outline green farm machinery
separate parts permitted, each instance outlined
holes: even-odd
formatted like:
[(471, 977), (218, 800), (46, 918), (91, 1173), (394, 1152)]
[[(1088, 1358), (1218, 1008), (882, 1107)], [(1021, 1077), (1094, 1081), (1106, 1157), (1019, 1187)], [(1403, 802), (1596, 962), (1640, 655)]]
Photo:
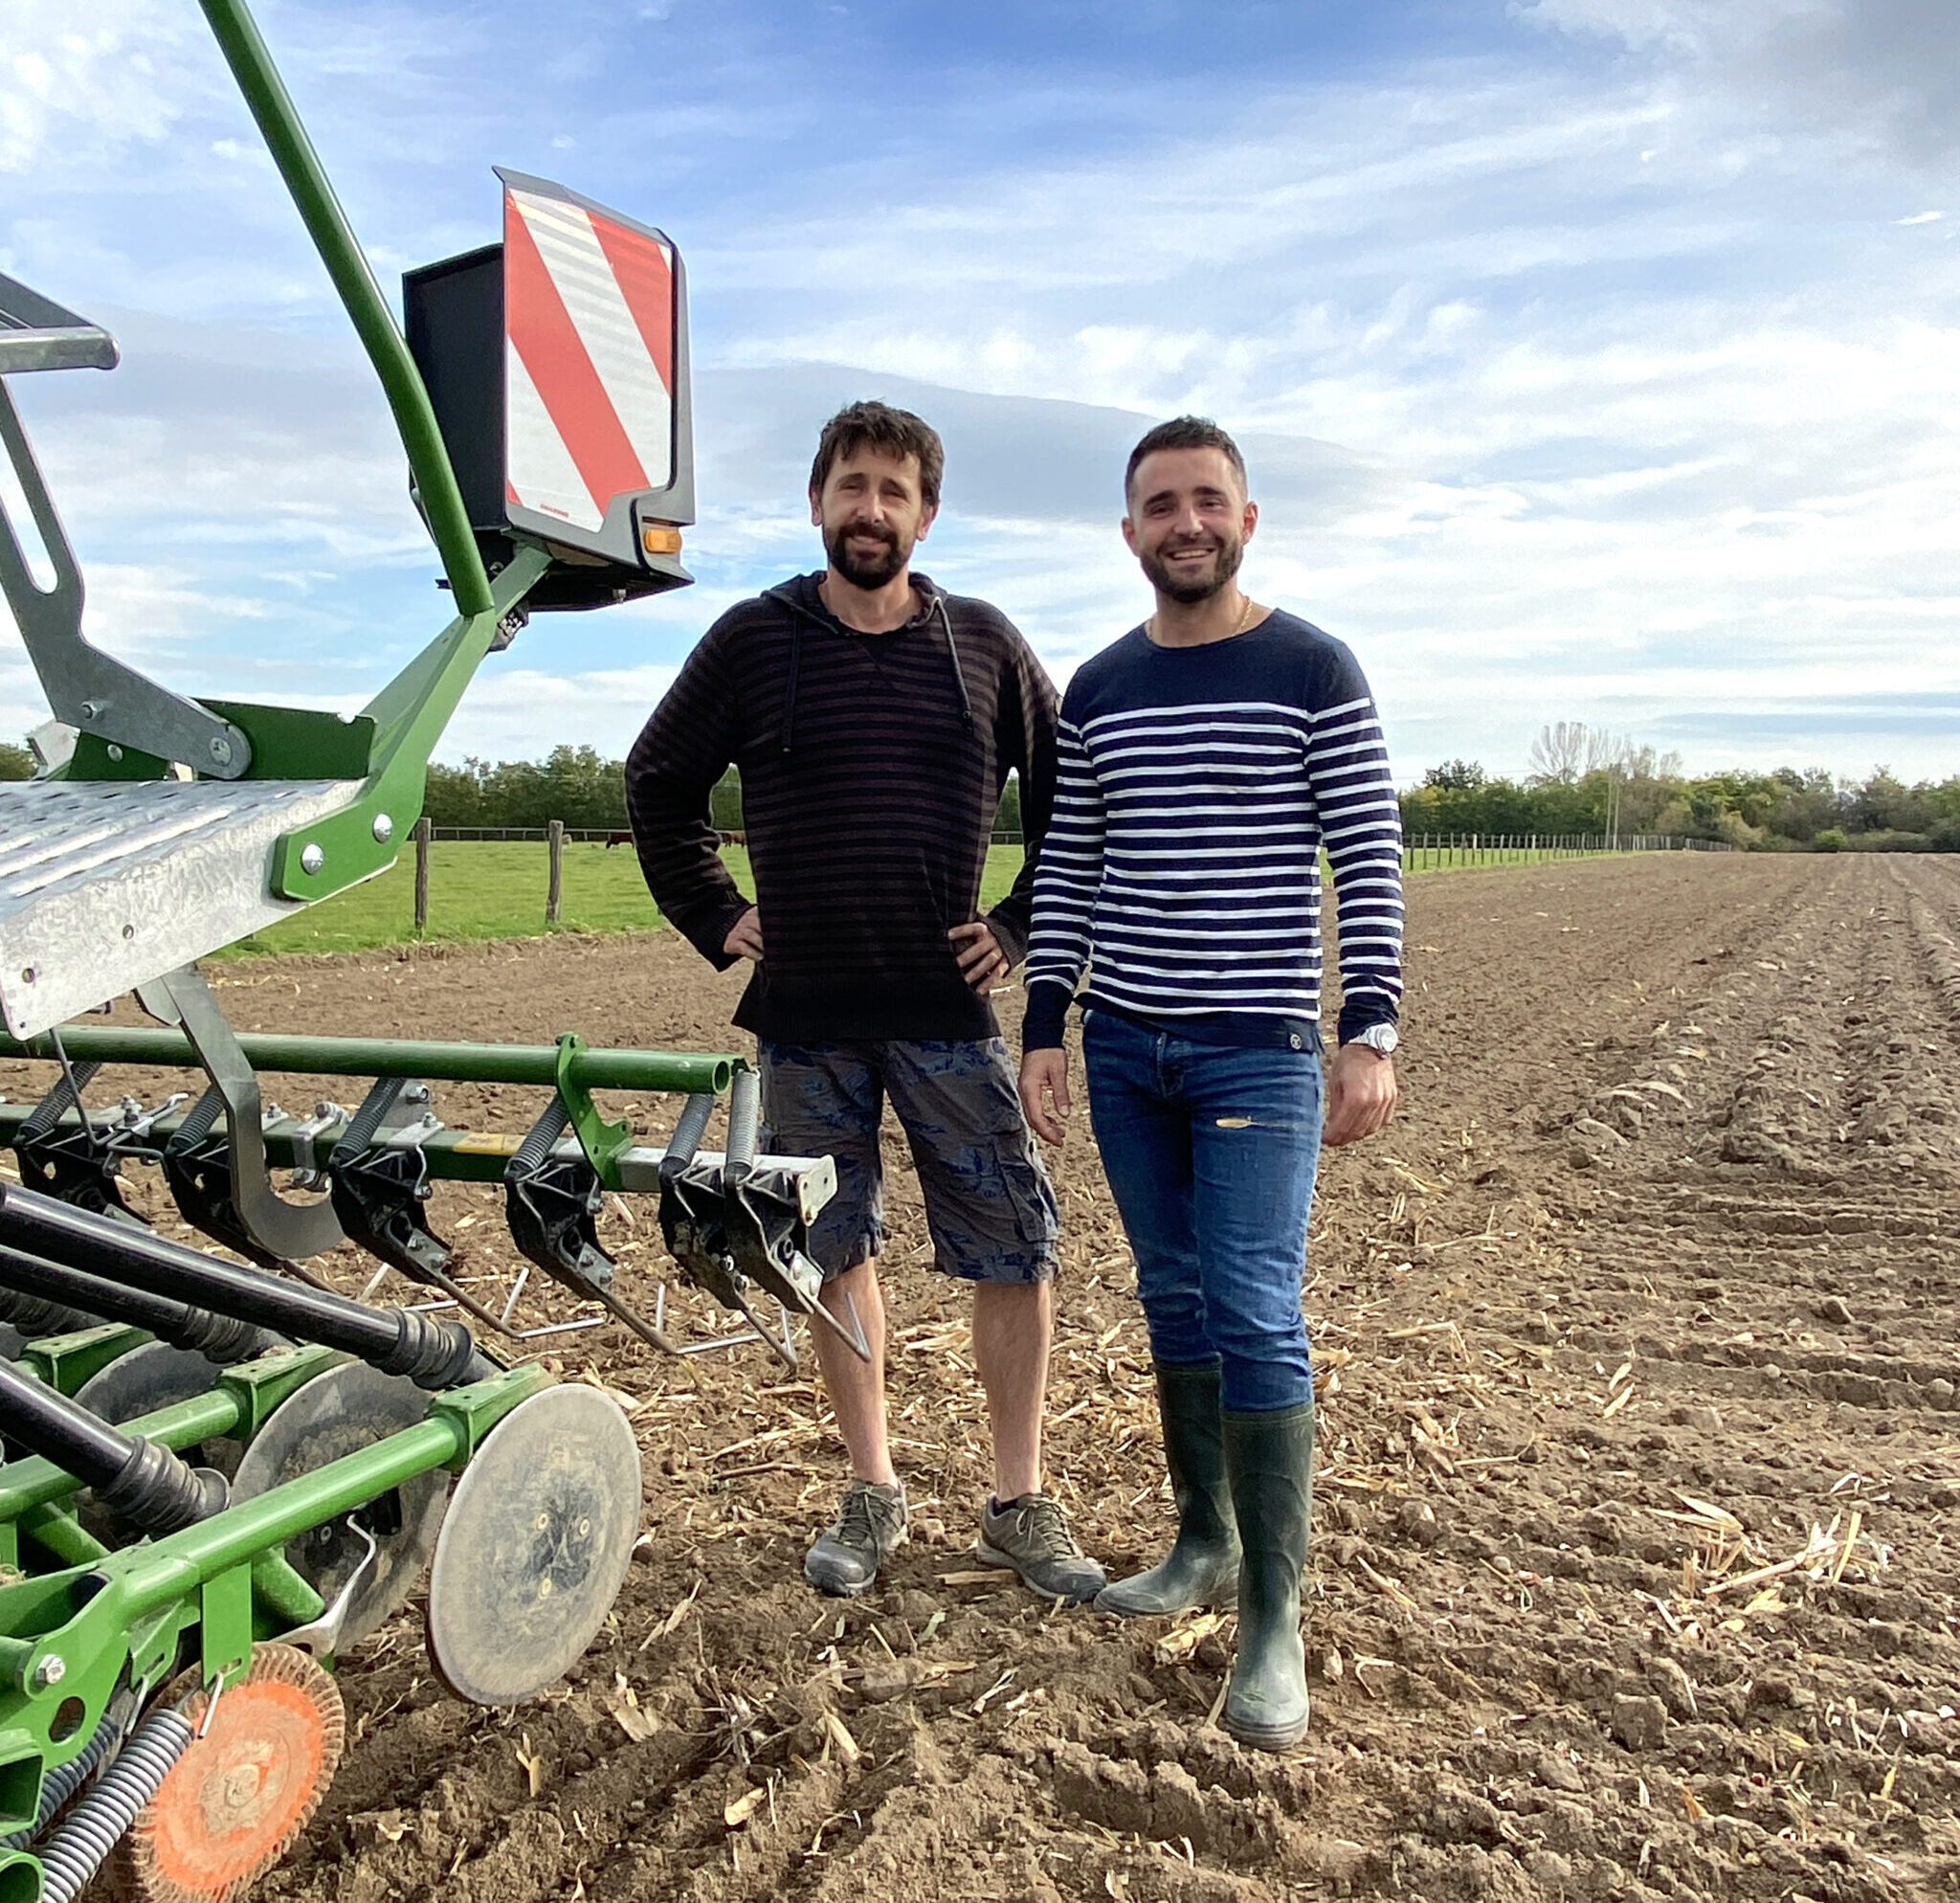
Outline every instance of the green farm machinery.
[[(396, 325), (242, 0), (199, 2), (384, 389), (455, 609), (444, 630), (356, 715), (177, 695), (83, 637), (81, 577), (7, 388), (12, 374), (115, 365), (109, 334), (30, 288), (0, 277), (0, 435), (31, 521), (0, 520), (0, 585), (50, 702), (37, 778), (0, 791), (0, 1054), (53, 1066), (39, 1101), (0, 1107), (20, 1178), (0, 1191), (0, 1903), (67, 1902), (103, 1871), (123, 1894), (178, 1903), (234, 1897), (284, 1853), (322, 1800), (347, 1737), (330, 1663), (426, 1586), (432, 1665), (457, 1696), (492, 1707), (521, 1703), (563, 1676), (604, 1624), (638, 1535), (643, 1479), (633, 1427), (606, 1390), (548, 1373), (535, 1344), (617, 1322), (664, 1354), (754, 1342), (794, 1366), (796, 1316), (869, 1353), (855, 1315), (830, 1312), (803, 1244), (835, 1180), (829, 1161), (760, 1155), (757, 1076), (739, 1057), (598, 1049), (570, 1035), (532, 1047), (241, 1034), (226, 1020), (194, 961), (388, 868), (421, 814), (429, 756), (477, 669), (540, 612), (590, 610), (686, 584), (679, 532), (694, 518), (684, 270), (666, 236), (547, 181), (502, 170), (502, 242), (408, 274)], [(652, 1197), (678, 1276), (745, 1320), (746, 1332), (677, 1340), (660, 1288), (650, 1313), (624, 1295), (596, 1224), (607, 1196)], [(427, 1210), (437, 1181), (499, 1185), (523, 1268), (500, 1295), (461, 1273)], [(543, 1094), (527, 1134), (454, 1131), (435, 1116), (432, 1083), (528, 1085)], [(227, 1255), (166, 1238), (129, 1201), (125, 1171), (156, 1166), (180, 1217)], [(607, 1089), (677, 1098), (671, 1137), (648, 1149), (594, 1100)], [(103, 1065), (185, 1071), (186, 1090), (90, 1106)], [(265, 1097), (268, 1074), (361, 1083), (295, 1117)], [(349, 1242), (372, 1260), (360, 1295), (338, 1289), (312, 1264)], [(76, 1021), (131, 996), (154, 1022)], [(560, 1290), (572, 1311), (539, 1322), (525, 1291)], [(374, 1299), (390, 1271), (410, 1285), (403, 1305)], [(702, 1147), (725, 1101), (724, 1149)]]

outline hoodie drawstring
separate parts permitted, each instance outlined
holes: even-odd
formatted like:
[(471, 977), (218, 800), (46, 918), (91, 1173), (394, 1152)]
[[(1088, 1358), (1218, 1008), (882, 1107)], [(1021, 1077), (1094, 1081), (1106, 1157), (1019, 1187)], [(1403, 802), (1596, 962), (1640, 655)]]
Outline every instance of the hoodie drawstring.
[[(815, 618), (783, 589), (769, 589), (764, 593), (790, 612), (790, 653), (781, 727), (781, 753), (787, 757), (793, 750), (795, 712), (800, 672), (802, 626), (804, 618)], [(945, 595), (935, 590), (930, 598), (930, 610), (938, 615), (946, 639), (947, 650), (959, 701), (962, 724), (969, 733), (976, 725)]]
[(935, 593), (933, 603), (937, 610), (945, 632), (948, 656), (960, 703), (963, 725), (969, 731), (974, 728), (974, 721), (969, 690), (965, 679), (944, 594)]

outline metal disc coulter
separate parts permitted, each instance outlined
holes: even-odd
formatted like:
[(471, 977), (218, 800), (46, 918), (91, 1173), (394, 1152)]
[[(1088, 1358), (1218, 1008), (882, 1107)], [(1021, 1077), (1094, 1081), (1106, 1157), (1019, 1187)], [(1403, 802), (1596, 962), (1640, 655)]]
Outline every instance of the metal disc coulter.
[[(286, 1559), (329, 1606), (345, 1599), (335, 1638), (338, 1647), (352, 1646), (372, 1632), (413, 1593), (434, 1552), (449, 1488), (448, 1473), (436, 1468), (412, 1475), (380, 1497), (350, 1512), (321, 1520), (286, 1544)], [(417, 1423), (427, 1412), (429, 1395), (405, 1377), (388, 1376), (364, 1363), (349, 1363), (311, 1380), (275, 1413), (245, 1452), (232, 1485), (234, 1501), (250, 1500)]]
[(562, 1677), (599, 1631), (624, 1578), (641, 1522), (641, 1466), (633, 1429), (615, 1403), (588, 1386), (570, 1384), (547, 1389), (507, 1415), (465, 1469), (445, 1516), (430, 1577), (426, 1633), (430, 1656), (443, 1681), (458, 1697), (489, 1707), (518, 1704)]

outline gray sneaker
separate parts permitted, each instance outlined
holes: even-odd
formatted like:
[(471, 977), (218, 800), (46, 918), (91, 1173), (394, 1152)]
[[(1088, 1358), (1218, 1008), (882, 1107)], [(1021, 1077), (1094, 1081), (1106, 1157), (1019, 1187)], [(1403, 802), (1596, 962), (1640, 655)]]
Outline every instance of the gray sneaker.
[(804, 1569), (807, 1581), (825, 1595), (856, 1598), (871, 1586), (882, 1558), (907, 1538), (908, 1511), (902, 1483), (892, 1487), (854, 1479), (844, 1494), (837, 1516), (807, 1552)]
[(991, 1497), (983, 1510), (980, 1536), (973, 1555), (985, 1564), (1013, 1569), (1033, 1591), (1073, 1604), (1092, 1600), (1107, 1583), (1103, 1568), (1086, 1556), (1072, 1533), (1061, 1506), (1051, 1496), (1036, 1490), (1002, 1505)]

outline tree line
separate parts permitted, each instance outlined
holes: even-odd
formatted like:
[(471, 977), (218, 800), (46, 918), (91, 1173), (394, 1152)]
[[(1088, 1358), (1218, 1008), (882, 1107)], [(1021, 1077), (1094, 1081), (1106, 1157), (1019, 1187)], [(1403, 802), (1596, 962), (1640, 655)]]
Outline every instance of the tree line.
[(1532, 750), (1531, 771), (1518, 781), (1489, 774), (1477, 761), (1453, 760), (1428, 770), (1421, 785), (1400, 797), (1407, 832), (1659, 835), (1717, 840), (1745, 849), (1960, 851), (1960, 775), (1908, 784), (1883, 766), (1860, 782), (1790, 767), (1688, 775), (1678, 753), (1661, 754), (1581, 723), (1564, 722), (1546, 727)]
[[(1819, 770), (1686, 775), (1679, 756), (1623, 744), (1578, 722), (1547, 727), (1532, 750), (1532, 771), (1520, 780), (1490, 774), (1477, 761), (1452, 760), (1427, 770), (1420, 785), (1400, 795), (1404, 828), (1410, 834), (1506, 835), (1641, 834), (1705, 838), (1755, 849), (1960, 851), (1960, 775), (1908, 784), (1882, 766), (1861, 782), (1841, 781)], [(622, 762), (606, 758), (593, 747), (560, 745), (540, 760), (430, 765), (425, 811), (436, 828), (543, 829), (554, 818), (574, 829), (623, 831), (627, 828)], [(742, 831), (740, 782), (732, 769), (711, 793), (711, 821), (721, 832)], [(0, 782), (32, 778), (35, 765), (28, 749), (0, 743)], [(1019, 834), (1019, 782), (1010, 777), (995, 824), (996, 832)]]
[[(1821, 770), (1734, 771), (1688, 776), (1678, 753), (1660, 753), (1578, 721), (1547, 725), (1532, 747), (1528, 772), (1518, 780), (1490, 773), (1475, 760), (1454, 759), (1429, 769), (1400, 799), (1405, 833), (1454, 835), (1652, 835), (1717, 840), (1747, 849), (1960, 851), (1960, 775), (1907, 783), (1882, 765), (1861, 781), (1841, 780)], [(624, 831), (627, 825), (622, 765), (589, 746), (560, 745), (540, 760), (430, 765), (425, 811), (434, 827), (543, 830), (554, 818), (573, 829)], [(732, 769), (712, 791), (711, 823), (724, 833), (742, 831), (740, 777)], [(0, 743), (0, 782), (33, 778), (36, 765), (28, 748)], [(1019, 781), (1010, 777), (995, 822), (996, 833), (1020, 833)]]
[[(542, 829), (556, 818), (571, 829), (624, 831), (628, 824), (623, 781), (624, 762), (605, 759), (593, 747), (560, 745), (540, 761), (488, 761), (470, 756), (459, 767), (432, 763), (428, 771), (425, 813), (435, 828)], [(738, 833), (743, 826), (739, 772), (731, 768), (710, 793), (710, 820), (718, 832)], [(1011, 778), (1001, 803), (995, 829), (1019, 833), (1018, 781)]]

